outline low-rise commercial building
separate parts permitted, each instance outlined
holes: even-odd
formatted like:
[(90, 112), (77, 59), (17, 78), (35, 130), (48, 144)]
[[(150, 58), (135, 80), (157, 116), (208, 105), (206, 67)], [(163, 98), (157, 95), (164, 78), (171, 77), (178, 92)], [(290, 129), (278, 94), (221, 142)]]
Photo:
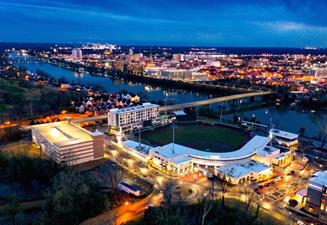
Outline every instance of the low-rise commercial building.
[(154, 148), (150, 150), (149, 154), (152, 165), (156, 166), (161, 169), (172, 172), (176, 174), (184, 174), (192, 171), (193, 169), (193, 164), (192, 159), (187, 153), (192, 151), (193, 149), (180, 145), (171, 143), (160, 147)]
[(118, 132), (132, 131), (134, 129), (140, 128), (146, 126), (148, 126), (159, 123), (160, 119), (159, 114), (159, 105), (148, 103), (143, 103), (142, 105), (121, 109), (114, 109), (110, 110), (108, 117), (108, 122), (109, 128), (114, 130)]
[(262, 163), (252, 160), (251, 161), (241, 164), (237, 164), (228, 166), (220, 167), (217, 170), (217, 174), (221, 179), (225, 179), (227, 181), (232, 184), (240, 184), (245, 182), (246, 181), (260, 181), (265, 180), (269, 178), (273, 175), (273, 171), (272, 167)]
[(276, 129), (271, 129), (269, 132), (270, 137), (280, 145), (287, 147), (291, 147), (299, 145), (298, 144), (298, 134), (296, 134), (280, 130)]
[(284, 165), (291, 162), (293, 158), (292, 156), (292, 152), (288, 150), (289, 151), (285, 151), (281, 152), (281, 150), (272, 146), (267, 146), (264, 148), (259, 150), (252, 158), (253, 159), (256, 161), (263, 163), (267, 165), (275, 165), (277, 166)]
[(41, 150), (48, 156), (58, 163), (70, 165), (74, 165), (91, 161), (103, 158), (104, 154), (104, 134), (100, 132), (90, 132), (69, 121), (64, 122), (58, 122), (46, 124), (31, 126), (32, 134), (32, 139), (33, 143), (40, 147)]

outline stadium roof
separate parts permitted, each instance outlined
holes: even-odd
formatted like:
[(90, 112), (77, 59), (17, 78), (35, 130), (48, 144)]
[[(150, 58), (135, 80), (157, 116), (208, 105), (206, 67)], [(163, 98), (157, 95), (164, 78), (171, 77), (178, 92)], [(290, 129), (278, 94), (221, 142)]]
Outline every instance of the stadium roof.
[(254, 154), (259, 150), (265, 147), (267, 143), (272, 139), (268, 138), (270, 137), (256, 136), (252, 138), (252, 139), (239, 149), (231, 152), (223, 152), (219, 153), (215, 152), (210, 152), (202, 151), (191, 148), (177, 144), (172, 143), (153, 149), (155, 151), (166, 158), (171, 159), (174, 157), (185, 155), (188, 156), (200, 158), (211, 159), (228, 160), (237, 159), (241, 158), (248, 157)]

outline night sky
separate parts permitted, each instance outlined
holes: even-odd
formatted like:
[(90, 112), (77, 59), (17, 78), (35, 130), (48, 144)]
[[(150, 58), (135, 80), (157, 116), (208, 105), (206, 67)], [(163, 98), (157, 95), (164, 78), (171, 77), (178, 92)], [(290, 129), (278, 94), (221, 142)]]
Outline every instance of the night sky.
[(121, 44), (149, 45), (216, 46), (255, 47), (327, 47), (327, 0), (247, 0), (232, 0), (226, 1), (202, 0), (71, 0), (0, 0), (0, 42), (105, 42)]

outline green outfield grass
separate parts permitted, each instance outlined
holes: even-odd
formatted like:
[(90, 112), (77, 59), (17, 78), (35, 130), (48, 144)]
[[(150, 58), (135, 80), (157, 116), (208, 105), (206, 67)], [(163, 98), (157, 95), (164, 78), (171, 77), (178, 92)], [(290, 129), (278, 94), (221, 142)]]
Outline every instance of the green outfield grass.
[[(237, 130), (221, 126), (215, 126), (199, 124), (176, 125), (175, 134), (175, 143), (186, 146), (200, 150), (214, 152), (227, 152), (235, 150), (238, 148), (248, 140), (247, 135)], [(159, 129), (143, 133), (141, 138), (145, 141), (143, 142), (158, 145), (164, 145), (172, 142), (172, 128), (170, 127), (159, 128)]]

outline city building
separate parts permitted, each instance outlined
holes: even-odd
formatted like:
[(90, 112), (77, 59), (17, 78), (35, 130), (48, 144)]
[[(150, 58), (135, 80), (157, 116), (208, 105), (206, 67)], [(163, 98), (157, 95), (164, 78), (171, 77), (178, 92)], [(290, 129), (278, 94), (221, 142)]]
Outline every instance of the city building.
[(150, 148), (151, 150), (153, 147), (133, 141), (129, 140), (122, 142), (123, 147), (128, 150), (129, 153), (135, 157), (145, 162), (149, 161), (148, 160)]
[(161, 69), (158, 67), (152, 67), (150, 68), (145, 68), (144, 71), (144, 75), (146, 76), (158, 78), (160, 75)]
[(170, 143), (172, 144), (164, 145), (164, 146), (151, 149), (149, 153), (150, 155), (150, 160), (151, 164), (158, 167), (158, 168), (178, 174), (185, 174), (192, 171), (193, 169), (193, 165), (192, 158), (187, 154), (193, 151), (198, 151), (181, 145)]
[(185, 55), (183, 54), (178, 53), (180, 54), (173, 54), (173, 60), (178, 62), (186, 60), (185, 59)]
[(161, 78), (173, 80), (189, 81), (192, 80), (192, 72), (188, 70), (184, 69), (165, 69), (161, 71)]
[(289, 147), (297, 146), (298, 144), (298, 134), (296, 134), (280, 130), (276, 129), (271, 129), (269, 132), (269, 136), (280, 145), (282, 146)]
[(150, 126), (154, 124), (158, 124), (160, 122), (159, 111), (159, 105), (148, 103), (143, 103), (142, 105), (121, 109), (113, 109), (109, 111), (108, 117), (108, 121), (109, 129), (114, 131), (121, 132), (131, 131), (135, 129), (141, 128), (145, 126)]
[(272, 167), (257, 161), (252, 160), (250, 161), (245, 163), (226, 166), (221, 167), (217, 168), (217, 176), (227, 181), (232, 184), (240, 184), (245, 182), (246, 181), (260, 181), (265, 180), (269, 178), (273, 175), (273, 169)]
[(194, 81), (204, 81), (209, 80), (209, 78), (208, 74), (207, 74), (203, 72), (192, 72), (192, 78), (190, 78)]
[(307, 202), (306, 200), (307, 207), (309, 211), (310, 212), (316, 215), (320, 218), (324, 220), (327, 220), (327, 171), (320, 171), (316, 173), (315, 173), (313, 177), (309, 180), (309, 184), (307, 192)]
[(91, 161), (103, 158), (104, 154), (104, 134), (98, 131), (94, 132), (90, 132), (67, 120), (68, 121), (63, 122), (59, 122), (37, 125), (31, 127), (32, 133), (32, 141), (48, 156), (58, 163), (70, 165), (74, 165)]
[(281, 149), (273, 147), (274, 146), (267, 146), (264, 148), (259, 150), (252, 158), (254, 160), (265, 164), (270, 166), (273, 165), (279, 166), (282, 165), (286, 165), (288, 164), (293, 160), (292, 153), (289, 149), (288, 151), (285, 150), (281, 151)]
[(83, 58), (82, 50), (79, 48), (76, 48), (72, 49), (72, 56), (71, 54), (72, 59), (77, 61), (81, 61)]

